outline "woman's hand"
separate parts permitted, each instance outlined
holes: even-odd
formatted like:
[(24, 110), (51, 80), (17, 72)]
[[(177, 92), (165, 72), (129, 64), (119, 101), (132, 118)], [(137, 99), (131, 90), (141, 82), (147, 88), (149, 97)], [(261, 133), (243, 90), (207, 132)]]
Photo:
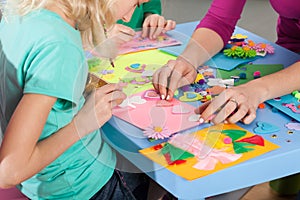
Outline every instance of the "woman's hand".
[(173, 30), (176, 26), (176, 22), (172, 20), (166, 20), (164, 17), (157, 14), (150, 14), (146, 17), (145, 17), (142, 30), (142, 37), (149, 37), (149, 39), (156, 39), (161, 33), (165, 33), (170, 30)]
[(153, 84), (154, 88), (158, 91), (161, 96), (161, 99), (171, 100), (172, 99), (177, 88), (190, 84), (194, 81), (197, 75), (197, 73), (194, 67), (189, 63), (183, 59), (178, 58), (177, 60), (171, 60), (164, 66), (156, 71), (153, 76)]
[(235, 123), (241, 121), (246, 124), (251, 123), (256, 117), (256, 110), (259, 104), (262, 102), (261, 97), (262, 95), (257, 87), (253, 87), (254, 85), (245, 84), (236, 87), (227, 89), (214, 99), (212, 101), (205, 103), (195, 110), (196, 114), (201, 114), (200, 122), (203, 123), (204, 121), (211, 120), (214, 124), (223, 123), (221, 122)]
[(112, 114), (112, 108), (120, 104), (127, 96), (120, 90), (120, 86), (116, 84), (107, 84), (97, 89), (88, 96), (87, 100), (82, 108), (79, 112), (75, 117), (74, 120), (79, 136), (82, 137), (91, 132), (99, 128), (111, 118)]

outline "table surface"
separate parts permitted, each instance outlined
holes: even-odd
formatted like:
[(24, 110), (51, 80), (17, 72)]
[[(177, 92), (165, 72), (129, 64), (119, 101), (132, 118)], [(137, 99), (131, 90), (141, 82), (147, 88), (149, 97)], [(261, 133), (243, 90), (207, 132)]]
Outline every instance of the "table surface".
[[(271, 107), (267, 105), (266, 109), (258, 109), (256, 120), (249, 125), (244, 125), (238, 122), (238, 125), (252, 132), (255, 127), (257, 121), (262, 121), (277, 125), (281, 131), (276, 132), (277, 138), (272, 138), (270, 134), (261, 135), (266, 139), (280, 146), (280, 148), (226, 169), (217, 172), (207, 176), (191, 181), (186, 180), (150, 160), (139, 153), (138, 150), (155, 145), (157, 142), (149, 142), (143, 135), (142, 130), (116, 117), (112, 117), (110, 121), (103, 126), (104, 138), (115, 149), (169, 192), (179, 199), (199, 199), (236, 190), (300, 172), (299, 168), (300, 160), (300, 131), (294, 131), (294, 134), (287, 134), (288, 129), (284, 127), (285, 124), (291, 122), (291, 118), (280, 112), (276, 113), (272, 112)], [(265, 58), (258, 59), (253, 62), (255, 64), (282, 64), (286, 67), (300, 59), (300, 55), (294, 53), (262, 38), (241, 28), (236, 27), (235, 33), (245, 34), (251, 39), (256, 42), (271, 43), (275, 48), (275, 54), (266, 56)], [(188, 22), (190, 23), (179, 24), (172, 34), (176, 38), (186, 43), (194, 30), (198, 22)], [(168, 47), (168, 51), (173, 51), (178, 54), (183, 50), (184, 46), (177, 47)], [(208, 125), (200, 125), (204, 127)]]

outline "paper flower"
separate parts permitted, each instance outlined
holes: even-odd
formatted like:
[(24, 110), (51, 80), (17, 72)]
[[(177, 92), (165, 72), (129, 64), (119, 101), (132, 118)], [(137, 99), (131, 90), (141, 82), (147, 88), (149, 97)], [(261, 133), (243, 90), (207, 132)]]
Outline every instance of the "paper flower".
[(171, 133), (172, 134), (168, 129), (167, 127), (164, 127), (151, 125), (149, 127), (145, 128), (145, 130), (143, 132), (146, 137), (151, 138), (156, 140), (160, 139), (164, 139), (170, 137)]
[(248, 58), (255, 57), (256, 55), (256, 51), (250, 48), (249, 46), (245, 45), (241, 47), (239, 46), (234, 46), (228, 49), (226, 49), (223, 51), (224, 55), (229, 56), (227, 57), (240, 58), (245, 58), (243, 59)]
[(257, 51), (255, 52), (264, 52), (272, 54), (274, 53), (274, 47), (268, 44), (264, 43), (260, 43), (256, 44), (253, 48), (255, 50)]

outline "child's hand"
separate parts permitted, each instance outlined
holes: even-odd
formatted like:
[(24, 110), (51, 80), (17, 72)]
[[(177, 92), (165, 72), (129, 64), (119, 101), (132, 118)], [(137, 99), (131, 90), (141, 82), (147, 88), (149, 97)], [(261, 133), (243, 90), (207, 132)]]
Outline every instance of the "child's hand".
[(149, 37), (149, 39), (156, 39), (161, 33), (165, 33), (170, 30), (172, 30), (175, 28), (176, 24), (176, 22), (172, 20), (166, 20), (164, 17), (157, 14), (149, 14), (145, 19), (143, 24), (142, 37)]
[(135, 31), (129, 27), (121, 24), (116, 24), (110, 28), (107, 33), (108, 34), (108, 38), (113, 40), (117, 46), (120, 46), (125, 43), (133, 39), (134, 35), (135, 35)]
[(107, 84), (97, 89), (91, 93), (88, 97), (83, 107), (74, 118), (74, 121), (79, 137), (83, 137), (89, 133), (99, 128), (111, 118), (112, 114), (112, 108), (122, 103), (126, 96), (121, 90), (120, 86), (116, 84)]

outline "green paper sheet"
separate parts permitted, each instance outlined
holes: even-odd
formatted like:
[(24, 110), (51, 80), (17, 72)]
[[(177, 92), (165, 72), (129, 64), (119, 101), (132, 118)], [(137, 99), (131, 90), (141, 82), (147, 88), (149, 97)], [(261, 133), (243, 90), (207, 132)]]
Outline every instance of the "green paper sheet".
[(256, 71), (260, 71), (262, 77), (263, 76), (279, 71), (283, 69), (283, 65), (279, 64), (252, 64), (250, 65), (244, 65), (240, 66), (233, 70), (229, 71), (218, 69), (217, 72), (217, 77), (219, 78), (226, 79), (230, 79), (232, 75), (233, 76), (239, 76), (240, 73), (246, 73), (246, 79), (239, 79), (239, 81), (235, 82), (235, 86), (243, 84), (249, 81), (254, 79), (253, 74)]

